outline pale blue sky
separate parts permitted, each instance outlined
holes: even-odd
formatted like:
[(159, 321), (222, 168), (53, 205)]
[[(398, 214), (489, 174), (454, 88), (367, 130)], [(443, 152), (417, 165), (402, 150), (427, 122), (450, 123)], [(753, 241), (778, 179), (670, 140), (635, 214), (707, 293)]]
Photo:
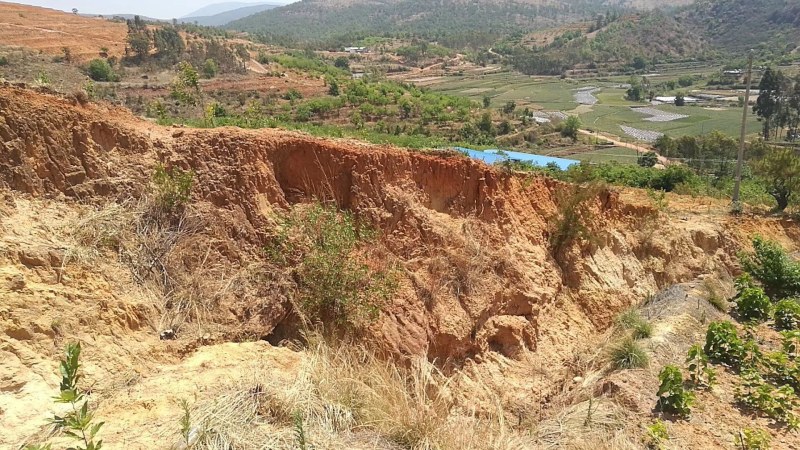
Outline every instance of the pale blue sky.
[[(163, 19), (168, 19), (180, 17), (199, 9), (204, 6), (217, 3), (225, 3), (229, 1), (240, 1), (248, 3), (263, 3), (256, 0), (145, 0), (128, 1), (120, 0), (25, 0), (12, 2), (45, 7), (67, 11), (77, 8), (80, 13), (91, 13), (107, 15), (114, 14), (138, 14), (149, 17)], [(263, 0), (264, 3), (282, 4), (290, 3), (294, 0)]]

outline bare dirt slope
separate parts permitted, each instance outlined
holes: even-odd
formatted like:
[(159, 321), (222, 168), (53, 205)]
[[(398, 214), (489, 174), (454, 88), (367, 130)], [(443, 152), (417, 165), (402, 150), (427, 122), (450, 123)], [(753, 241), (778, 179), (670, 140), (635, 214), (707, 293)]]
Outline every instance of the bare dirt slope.
[[(120, 110), (5, 85), (0, 87), (0, 187), (5, 195), (0, 212), (0, 421), (7, 432), (0, 436), (0, 447), (20, 443), (40, 429), (57, 386), (56, 361), (64, 342), (79, 340), (85, 344), (86, 378), (106, 425), (104, 437), (111, 448), (168, 448), (176, 438), (177, 399), (191, 397), (199, 403), (229, 392), (262, 392), (263, 380), (297, 379), (299, 361), (314, 360), (312, 355), (245, 341), (292, 337), (290, 290), (262, 251), (275, 227), (275, 213), (314, 198), (328, 198), (379, 228), (385, 253), (381, 258), (399, 266), (398, 292), (362, 338), (390, 354), (433, 361), (447, 372), (462, 374), (452, 387), (454, 402), (472, 413), (534, 419), (544, 417), (581, 371), (581, 355), (603, 343), (605, 331), (619, 312), (669, 285), (690, 281), (702, 274), (728, 274), (737, 270), (734, 254), (754, 231), (794, 246), (800, 236), (796, 225), (779, 219), (741, 218), (702, 213), (691, 200), (666, 215), (635, 196), (604, 189), (591, 199), (593, 240), (569, 246), (556, 256), (547, 248), (551, 222), (568, 187), (547, 178), (514, 176), (459, 156), (418, 153), (351, 142), (323, 140), (277, 130), (247, 131), (236, 129), (195, 130), (157, 127)], [(195, 171), (190, 210), (160, 255), (142, 270), (141, 257), (152, 249), (131, 245), (126, 235), (143, 223), (136, 206), (148, 201), (150, 177), (158, 163)], [(370, 435), (340, 433), (319, 448), (393, 448), (390, 443)], [(170, 279), (170, 291), (161, 290), (149, 274), (156, 261)], [(179, 329), (177, 341), (159, 341), (159, 333), (169, 328)], [(262, 434), (276, 426), (255, 408)], [(536, 448), (533, 441), (522, 446), (510, 443), (495, 448)], [(187, 303), (200, 307), (190, 311), (174, 306)], [(697, 428), (683, 430), (691, 441)], [(269, 436), (285, 436), (285, 427)]]
[(125, 23), (116, 23), (100, 18), (90, 18), (54, 10), (12, 3), (0, 2), (0, 44), (34, 49), (50, 55), (63, 55), (62, 48), (68, 47), (76, 61), (85, 61), (98, 56), (101, 48), (107, 48), (109, 56), (124, 56), (127, 29)]

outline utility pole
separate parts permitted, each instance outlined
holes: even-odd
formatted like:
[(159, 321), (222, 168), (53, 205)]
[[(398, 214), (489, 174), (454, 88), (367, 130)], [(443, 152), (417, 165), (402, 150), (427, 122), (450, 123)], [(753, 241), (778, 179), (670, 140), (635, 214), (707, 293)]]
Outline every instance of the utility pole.
[(752, 78), (753, 52), (754, 51), (750, 50), (748, 60), (748, 68), (746, 78), (746, 91), (744, 101), (740, 138), (740, 144), (735, 174), (735, 183), (733, 193), (732, 204), (734, 208), (738, 208), (740, 201), (740, 189), (742, 173), (742, 169), (745, 146), (747, 115), (748, 117), (749, 101)]

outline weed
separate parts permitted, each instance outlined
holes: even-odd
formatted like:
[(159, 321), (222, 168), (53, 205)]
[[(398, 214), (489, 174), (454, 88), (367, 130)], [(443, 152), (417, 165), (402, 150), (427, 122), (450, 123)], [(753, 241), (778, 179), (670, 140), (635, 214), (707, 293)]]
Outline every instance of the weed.
[(765, 382), (759, 373), (754, 370), (748, 370), (741, 375), (742, 384), (736, 388), (735, 397), (742, 405), (776, 421), (785, 424), (790, 431), (800, 428), (800, 419), (792, 412), (800, 406), (800, 401), (791, 386), (785, 385), (777, 388)]
[(158, 165), (152, 177), (153, 181), (156, 199), (157, 204), (166, 211), (172, 211), (183, 206), (189, 201), (194, 175), (192, 171), (184, 171), (179, 168), (172, 168), (168, 170), (162, 165)]
[(298, 411), (293, 414), (293, 421), (294, 433), (295, 441), (299, 450), (308, 450), (314, 448), (308, 444), (302, 416)]
[(383, 304), (395, 289), (394, 277), (390, 271), (373, 270), (358, 257), (356, 253), (373, 240), (374, 233), (370, 228), (358, 223), (350, 213), (339, 212), (336, 208), (317, 203), (306, 208), (296, 208), (291, 215), (282, 218), (282, 224), (267, 251), (273, 261), (295, 272), (300, 295), (299, 312), (305, 315), (307, 319), (322, 324), (331, 321), (341, 328), (357, 327), (376, 318)]
[(613, 347), (612, 346), (610, 358), (612, 366), (617, 370), (641, 368), (646, 367), (648, 363), (648, 357), (645, 351), (633, 338), (627, 337)]
[(647, 426), (646, 444), (648, 449), (655, 450), (661, 450), (665, 442), (669, 441), (669, 434), (665, 423), (661, 420), (657, 419), (653, 424)]
[(180, 406), (183, 413), (180, 420), (180, 428), (181, 436), (186, 446), (186, 448), (190, 448), (192, 444), (190, 441), (191, 439), (191, 413), (189, 405), (187, 400), (183, 399), (180, 402)]
[(34, 83), (39, 86), (46, 87), (50, 85), (51, 84), (51, 80), (49, 76), (44, 72), (40, 70), (34, 80)]
[(748, 287), (738, 293), (736, 299), (737, 311), (741, 319), (752, 322), (762, 322), (769, 319), (772, 305), (770, 299), (767, 297), (762, 289), (755, 287)]
[[(56, 402), (70, 405), (71, 409), (62, 416), (55, 415), (51, 421), (53, 425), (65, 435), (75, 440), (77, 444), (70, 448), (76, 450), (102, 450), (102, 440), (95, 440), (103, 422), (93, 423), (93, 415), (89, 410), (88, 403), (83, 392), (78, 389), (78, 382), (81, 377), (78, 372), (80, 365), (79, 359), (81, 351), (80, 343), (69, 343), (65, 349), (65, 358), (61, 360), (59, 368), (61, 376), (59, 396), (55, 397)], [(52, 448), (49, 444), (27, 446), (26, 450), (48, 450)]]
[(695, 395), (683, 388), (683, 378), (679, 368), (672, 365), (668, 365), (663, 368), (659, 374), (660, 386), (657, 395), (659, 398), (655, 407), (660, 411), (675, 414), (683, 418), (687, 418), (690, 414), (692, 406), (695, 400)]
[(549, 244), (551, 253), (556, 260), (563, 264), (562, 259), (567, 250), (575, 243), (581, 241), (589, 241), (594, 237), (588, 226), (594, 216), (592, 205), (602, 190), (604, 185), (597, 183), (591, 183), (586, 185), (573, 185), (566, 191), (560, 192), (557, 197), (558, 211), (550, 220), (551, 226), (549, 233)]
[(626, 330), (631, 330), (634, 339), (642, 339), (652, 337), (652, 325), (644, 319), (636, 309), (629, 309), (616, 318), (616, 322), (618, 326)]
[(800, 263), (794, 261), (778, 243), (766, 240), (758, 236), (753, 239), (754, 253), (739, 255), (743, 269), (761, 283), (766, 293), (770, 298), (779, 299), (800, 295)]
[(720, 362), (733, 367), (738, 367), (743, 361), (746, 355), (745, 345), (739, 336), (734, 326), (729, 322), (712, 322), (707, 329), (705, 345), (703, 349), (709, 359)]
[(712, 387), (716, 381), (716, 371), (711, 367), (709, 367), (709, 359), (703, 349), (699, 344), (695, 344), (689, 349), (686, 361), (690, 375), (690, 381), (695, 387), (704, 386), (708, 388)]
[(769, 448), (771, 439), (769, 433), (763, 430), (749, 428), (745, 428), (738, 433), (735, 438), (735, 445), (742, 450), (768, 450)]
[(800, 302), (796, 299), (785, 299), (780, 301), (775, 305), (774, 316), (775, 327), (779, 330), (798, 330), (800, 327)]
[(669, 203), (664, 190), (656, 190), (649, 188), (647, 191), (648, 196), (652, 202), (654, 207), (660, 212), (666, 212)]

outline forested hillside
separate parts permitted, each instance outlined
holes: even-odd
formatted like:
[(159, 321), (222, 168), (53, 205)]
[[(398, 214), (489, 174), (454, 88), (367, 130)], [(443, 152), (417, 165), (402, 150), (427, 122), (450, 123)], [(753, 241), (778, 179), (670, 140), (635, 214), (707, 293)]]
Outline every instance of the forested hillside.
[(715, 47), (736, 53), (755, 48), (760, 54), (772, 55), (778, 57), (787, 55), (796, 49), (800, 42), (800, 4), (795, 0), (700, 0), (677, 15), (680, 21), (687, 24), (695, 31), (703, 36)]
[[(518, 1), (496, 0), (409, 0), (356, 1), (303, 0), (294, 4), (257, 14), (228, 24), (230, 28), (262, 34), (274, 41), (284, 39), (309, 42), (347, 41), (363, 35), (411, 34), (436, 40), (451, 47), (459, 47), (490, 44), (501, 37), (522, 30), (542, 29), (565, 23), (583, 20), (592, 20), (597, 13), (604, 13), (610, 9), (627, 9), (632, 5), (647, 6), (653, 2), (606, 0), (536, 0)], [(664, 4), (683, 4), (683, 0), (671, 0)]]

